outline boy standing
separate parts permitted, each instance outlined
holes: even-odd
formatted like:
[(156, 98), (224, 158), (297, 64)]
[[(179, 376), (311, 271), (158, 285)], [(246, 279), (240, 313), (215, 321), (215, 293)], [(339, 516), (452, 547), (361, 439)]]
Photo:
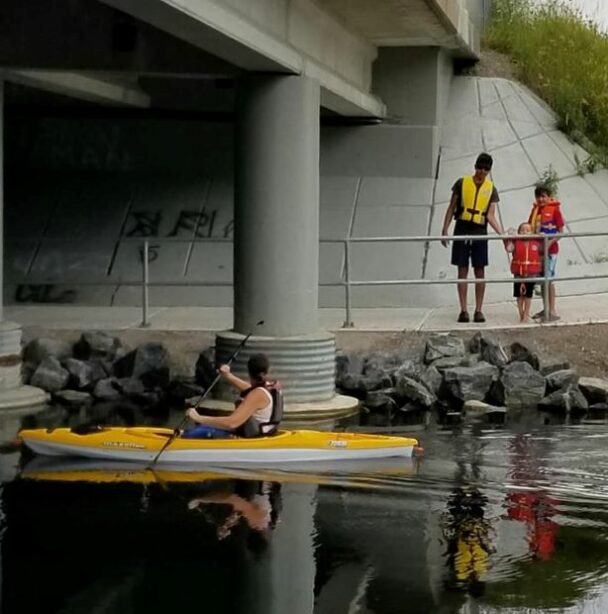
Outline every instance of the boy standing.
[[(561, 211), (560, 202), (552, 198), (550, 187), (543, 185), (538, 185), (535, 189), (535, 200), (529, 218), (530, 223), (534, 234), (559, 235), (563, 230), (565, 224)], [(559, 251), (558, 236), (548, 241), (548, 257), (543, 256), (543, 262), (547, 262), (547, 270), (543, 273), (550, 278), (555, 278), (557, 257)], [(549, 312), (548, 321), (556, 321), (560, 319), (556, 311), (556, 290), (554, 282), (549, 283)], [(533, 319), (544, 319), (544, 310), (534, 314)], [(543, 307), (547, 307), (544, 303), (545, 295), (543, 291)]]
[[(466, 176), (457, 180), (452, 188), (452, 196), (444, 220), (442, 235), (447, 235), (452, 219), (456, 219), (454, 235), (480, 235), (480, 240), (453, 241), (451, 263), (458, 267), (458, 279), (467, 279), (470, 265), (473, 267), (475, 279), (485, 278), (485, 268), (488, 264), (488, 241), (482, 238), (487, 235), (488, 223), (498, 234), (502, 234), (502, 229), (496, 218), (496, 206), (499, 200), (498, 192), (488, 176), (493, 164), (493, 159), (488, 153), (481, 153), (475, 163), (475, 172), (473, 176)], [(458, 292), (460, 311), (457, 321), (463, 323), (470, 321), (467, 305), (468, 283), (458, 283)], [(486, 322), (482, 310), (485, 291), (485, 283), (475, 283), (475, 303), (474, 322)], [(447, 239), (441, 242), (446, 248), (448, 244)]]

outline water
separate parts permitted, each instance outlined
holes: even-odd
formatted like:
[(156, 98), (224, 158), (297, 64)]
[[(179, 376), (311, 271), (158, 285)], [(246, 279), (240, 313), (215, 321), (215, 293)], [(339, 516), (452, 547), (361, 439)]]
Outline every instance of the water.
[(0, 603), (3, 614), (20, 612), (126, 614), (162, 612), (367, 614), (480, 612), (489, 614), (555, 612), (592, 614), (608, 612), (608, 426), (562, 426), (516, 425), (487, 431), (480, 427), (448, 430), (432, 427), (419, 434), (427, 452), (421, 461), (397, 460), (310, 468), (295, 473), (283, 468), (272, 470), (215, 470), (192, 476), (167, 472), (103, 470), (80, 461), (53, 463), (41, 457), (29, 461), (18, 453), (3, 455), (0, 518)]

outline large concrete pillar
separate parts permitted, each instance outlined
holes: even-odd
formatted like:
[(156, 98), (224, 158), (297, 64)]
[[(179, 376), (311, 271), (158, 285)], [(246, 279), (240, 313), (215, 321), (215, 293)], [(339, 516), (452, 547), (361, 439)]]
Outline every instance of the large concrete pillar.
[(3, 254), (4, 232), (3, 225), (4, 191), (4, 81), (0, 79), (0, 410), (21, 407), (40, 407), (47, 401), (47, 393), (35, 387), (21, 385), (21, 327), (17, 324), (5, 321), (3, 317)]
[[(301, 417), (303, 412), (322, 413), (339, 413), (356, 405), (356, 401), (335, 396), (335, 339), (332, 334), (318, 330), (319, 208), (319, 122), (320, 94), (318, 81), (305, 77), (257, 74), (244, 77), (239, 88), (235, 167), (234, 308), (234, 331), (218, 334), (216, 340), (216, 357), (218, 364), (227, 361), (247, 334), (253, 334), (233, 365), (234, 371), (246, 377), (246, 361), (253, 352), (264, 352), (270, 357), (272, 374), (283, 381), (288, 412)], [(229, 399), (229, 392), (219, 387), (219, 398)]]
[(265, 324), (261, 334), (281, 337), (307, 334), (317, 331), (318, 288), (319, 194), (319, 120), (320, 94), (318, 82), (304, 76), (252, 76), (243, 79), (239, 100), (239, 114), (236, 143), (235, 195), (234, 326), (236, 332), (246, 334), (255, 328), (256, 322), (263, 319)]

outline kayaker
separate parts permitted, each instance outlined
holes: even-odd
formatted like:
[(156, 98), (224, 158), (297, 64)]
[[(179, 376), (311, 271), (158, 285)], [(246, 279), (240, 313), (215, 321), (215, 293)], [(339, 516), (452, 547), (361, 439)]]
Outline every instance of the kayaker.
[(183, 438), (208, 438), (253, 437), (269, 435), (275, 431), (282, 416), (282, 394), (279, 382), (268, 378), (269, 364), (268, 358), (263, 354), (255, 354), (249, 358), (247, 365), (249, 377), (249, 383), (232, 373), (229, 365), (219, 366), (219, 372), (225, 380), (240, 392), (240, 398), (233, 412), (227, 416), (212, 416), (200, 415), (194, 407), (186, 409), (186, 415), (198, 425), (182, 434)]

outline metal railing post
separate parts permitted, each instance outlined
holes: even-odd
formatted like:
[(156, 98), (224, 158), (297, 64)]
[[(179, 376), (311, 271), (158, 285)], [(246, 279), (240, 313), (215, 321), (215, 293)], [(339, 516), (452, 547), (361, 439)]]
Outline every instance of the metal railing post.
[(149, 290), (149, 241), (145, 239), (143, 249), (143, 273), (142, 296), (142, 318), (141, 327), (149, 327), (148, 314)]
[(543, 240), (543, 302), (544, 306), (543, 309), (543, 317), (544, 321), (548, 322), (550, 317), (549, 300), (549, 256), (548, 251), (549, 239), (549, 235), (544, 235)]
[(349, 239), (344, 239), (345, 257), (344, 273), (345, 277), (345, 305), (346, 317), (342, 328), (353, 328), (354, 326), (351, 317), (350, 285), (350, 250)]

